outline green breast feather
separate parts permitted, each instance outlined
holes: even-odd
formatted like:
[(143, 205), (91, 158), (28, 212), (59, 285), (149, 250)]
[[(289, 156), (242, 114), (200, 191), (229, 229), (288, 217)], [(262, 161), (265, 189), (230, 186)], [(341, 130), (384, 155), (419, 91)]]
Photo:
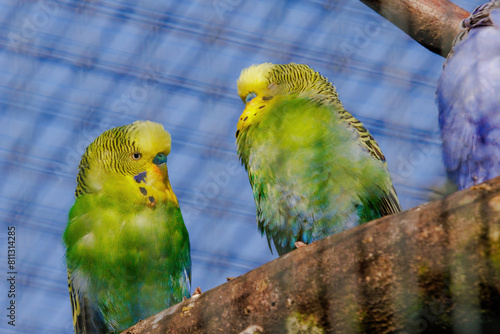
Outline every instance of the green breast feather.
[(184, 296), (189, 297), (190, 264), (188, 235), (179, 208), (172, 204), (158, 204), (153, 210), (143, 205), (129, 205), (103, 194), (98, 196), (83, 195), (78, 198), (70, 213), (69, 222), (65, 235), (65, 244), (70, 245), (67, 250), (67, 263), (72, 272), (73, 288), (79, 292), (79, 301), (87, 307), (88, 319), (78, 319), (84, 327), (89, 327), (88, 320), (100, 319), (106, 324), (105, 331), (123, 330), (133, 325), (140, 319), (156, 314), (168, 306), (180, 302)]

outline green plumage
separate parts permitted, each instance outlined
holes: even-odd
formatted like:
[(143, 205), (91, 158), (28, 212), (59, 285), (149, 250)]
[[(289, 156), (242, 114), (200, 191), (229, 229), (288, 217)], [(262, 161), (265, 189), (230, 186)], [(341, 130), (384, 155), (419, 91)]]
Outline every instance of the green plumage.
[[(266, 234), (269, 241), (273, 241), (280, 255), (292, 250), (296, 241), (311, 242), (391, 213), (401, 211), (382, 153), (374, 140), (359, 122), (343, 109), (332, 85), (323, 77), (304, 65), (289, 64), (275, 66), (266, 74), (267, 80), (262, 91), (247, 82), (249, 74), (244, 72), (239, 82), (241, 97), (257, 91), (255, 99), (250, 100), (240, 122), (237, 138), (238, 152), (248, 173), (256, 204), (258, 225), (261, 232)], [(258, 122), (254, 122), (245, 115), (259, 117)], [(294, 85), (288, 84), (286, 80), (295, 80)], [(240, 123), (251, 121), (250, 126)], [(282, 70), (291, 70), (285, 75)], [(319, 89), (325, 84), (328, 89)]]
[[(70, 212), (68, 225), (63, 237), (67, 249), (66, 255), (75, 329), (76, 333), (111, 333), (123, 331), (140, 320), (151, 316), (189, 296), (189, 285), (191, 268), (189, 238), (177, 201), (171, 190), (164, 162), (159, 157), (164, 157), (170, 150), (170, 137), (159, 124), (148, 122), (137, 122), (132, 125), (107, 131), (91, 144), (82, 158), (78, 180), (76, 201)], [(132, 157), (137, 152), (142, 156), (137, 161)]]

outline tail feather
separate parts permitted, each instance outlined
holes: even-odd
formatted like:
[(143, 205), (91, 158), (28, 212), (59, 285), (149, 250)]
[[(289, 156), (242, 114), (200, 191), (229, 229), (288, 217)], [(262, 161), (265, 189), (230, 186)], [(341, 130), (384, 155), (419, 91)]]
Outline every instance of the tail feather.
[(76, 289), (73, 283), (73, 278), (70, 271), (68, 269), (68, 285), (71, 302), (73, 318), (73, 323), (75, 334), (104, 334), (112, 332), (108, 328), (101, 313), (101, 312), (92, 308), (89, 298), (83, 292)]

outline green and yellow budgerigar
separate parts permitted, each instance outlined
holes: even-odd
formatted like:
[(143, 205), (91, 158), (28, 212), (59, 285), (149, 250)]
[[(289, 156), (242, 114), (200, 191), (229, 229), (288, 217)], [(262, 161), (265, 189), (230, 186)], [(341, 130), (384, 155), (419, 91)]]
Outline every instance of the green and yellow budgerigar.
[(387, 168), (385, 158), (376, 142), (362, 124), (343, 108), (333, 85), (323, 76), (306, 65), (292, 63), (283, 65), (264, 63), (243, 70), (238, 80), (238, 93), (246, 106), (239, 120), (236, 133), (238, 154), (248, 173), (256, 205), (258, 226), (261, 233), (266, 234), (270, 247), (272, 240), (280, 256), (292, 250), (296, 241), (308, 243), (383, 216), (402, 211)]
[(160, 124), (148, 121), (138, 121), (132, 124), (114, 128), (103, 133), (90, 144), (82, 157), (77, 178), (76, 201), (69, 214), (69, 221), (63, 236), (66, 252), (70, 296), (72, 305), (75, 333), (110, 333), (121, 332), (139, 321), (157, 313), (189, 296), (189, 289), (191, 270), (190, 247), (188, 232), (184, 224), (177, 199), (170, 185), (166, 163), (171, 147), (171, 137)]

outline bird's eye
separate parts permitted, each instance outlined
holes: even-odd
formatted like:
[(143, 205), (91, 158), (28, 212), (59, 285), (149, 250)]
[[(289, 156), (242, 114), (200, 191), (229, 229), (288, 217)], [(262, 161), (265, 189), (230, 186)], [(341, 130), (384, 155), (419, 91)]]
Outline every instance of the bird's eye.
[(251, 101), (251, 100), (257, 96), (255, 92), (251, 92), (249, 93), (248, 93), (245, 99), (245, 103), (247, 103)]
[(133, 152), (135, 153), (132, 153), (131, 157), (133, 158), (131, 159), (138, 160), (142, 157), (142, 154), (138, 152)]
[(153, 163), (157, 165), (159, 165), (167, 162), (167, 155), (166, 155), (162, 153), (158, 153), (153, 160)]

